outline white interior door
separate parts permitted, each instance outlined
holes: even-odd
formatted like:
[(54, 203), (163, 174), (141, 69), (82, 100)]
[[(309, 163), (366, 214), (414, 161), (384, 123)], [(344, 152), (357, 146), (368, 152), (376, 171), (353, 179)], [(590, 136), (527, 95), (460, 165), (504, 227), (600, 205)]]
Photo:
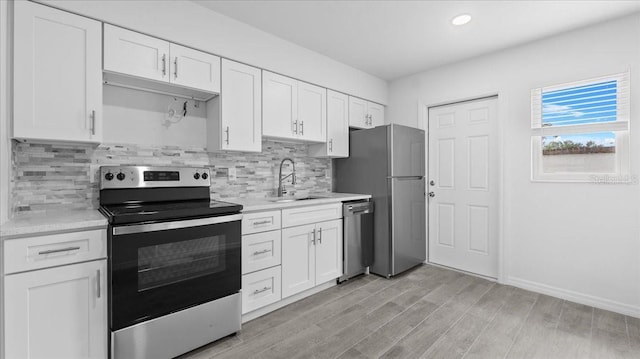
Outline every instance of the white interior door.
[(498, 217), (498, 207), (497, 98), (491, 98), (443, 106), (429, 109), (429, 167), (427, 188), (429, 193), (429, 261), (438, 264), (490, 277), (496, 278), (498, 273)]

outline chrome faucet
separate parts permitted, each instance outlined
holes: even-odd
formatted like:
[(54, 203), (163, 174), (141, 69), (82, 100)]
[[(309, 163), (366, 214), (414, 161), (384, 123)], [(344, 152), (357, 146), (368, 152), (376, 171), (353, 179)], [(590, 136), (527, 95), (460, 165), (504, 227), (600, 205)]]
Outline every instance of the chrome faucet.
[[(294, 185), (296, 184), (295, 165), (294, 161), (290, 158), (285, 158), (281, 161), (279, 171), (279, 184), (277, 192), (277, 196), (280, 197), (287, 193), (285, 188), (282, 182), (285, 178), (291, 177), (291, 184)], [(282, 168), (285, 161), (290, 161), (292, 165), (292, 172), (289, 174), (283, 177), (282, 174)]]

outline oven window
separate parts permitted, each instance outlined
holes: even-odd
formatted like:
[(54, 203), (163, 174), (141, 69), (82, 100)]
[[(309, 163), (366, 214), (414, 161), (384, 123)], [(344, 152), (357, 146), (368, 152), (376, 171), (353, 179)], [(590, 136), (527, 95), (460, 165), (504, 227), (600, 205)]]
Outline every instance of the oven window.
[(226, 268), (224, 252), (224, 246), (225, 240), (224, 236), (213, 236), (184, 241), (174, 242), (138, 248), (138, 291), (143, 291), (207, 275), (223, 272)]

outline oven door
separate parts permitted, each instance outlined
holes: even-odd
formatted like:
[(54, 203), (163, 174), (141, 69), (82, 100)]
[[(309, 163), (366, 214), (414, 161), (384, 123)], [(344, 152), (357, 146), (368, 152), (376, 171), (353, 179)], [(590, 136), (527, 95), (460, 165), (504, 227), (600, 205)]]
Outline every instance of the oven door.
[(241, 287), (241, 214), (177, 221), (112, 227), (110, 235), (110, 273), (111, 277), (110, 298), (110, 326), (113, 331), (213, 300), (238, 292)]

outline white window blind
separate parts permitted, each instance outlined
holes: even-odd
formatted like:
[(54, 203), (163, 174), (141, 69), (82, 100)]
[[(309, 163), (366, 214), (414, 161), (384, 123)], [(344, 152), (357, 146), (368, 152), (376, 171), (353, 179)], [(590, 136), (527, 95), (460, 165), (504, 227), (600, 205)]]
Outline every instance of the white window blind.
[(532, 180), (555, 181), (593, 181), (596, 175), (605, 175), (617, 176), (627, 174), (629, 166), (629, 156), (628, 139), (630, 112), (630, 87), (629, 72), (619, 74), (533, 89), (531, 93)]

